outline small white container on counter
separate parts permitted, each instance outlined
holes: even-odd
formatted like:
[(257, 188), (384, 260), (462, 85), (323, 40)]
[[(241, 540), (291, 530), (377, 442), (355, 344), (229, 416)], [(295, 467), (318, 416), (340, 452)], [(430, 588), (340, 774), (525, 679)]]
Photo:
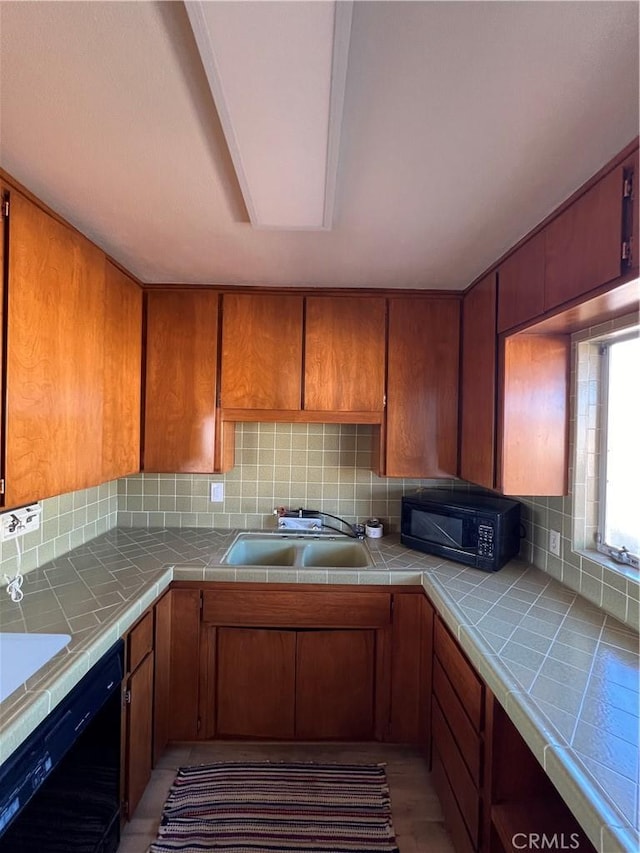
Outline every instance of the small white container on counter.
[(365, 533), (368, 538), (381, 538), (384, 532), (382, 523), (376, 518), (371, 518), (366, 522), (365, 527)]

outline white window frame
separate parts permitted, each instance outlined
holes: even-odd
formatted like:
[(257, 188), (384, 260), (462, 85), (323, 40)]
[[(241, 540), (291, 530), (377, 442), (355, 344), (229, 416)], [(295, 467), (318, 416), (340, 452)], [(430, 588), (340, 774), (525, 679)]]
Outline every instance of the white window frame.
[(599, 493), (596, 546), (597, 551), (620, 565), (629, 566), (636, 570), (640, 570), (640, 555), (632, 553), (624, 546), (620, 547), (606, 542), (604, 538), (604, 532), (606, 528), (606, 493), (607, 471), (608, 426), (609, 357), (611, 347), (619, 343), (638, 337), (639, 327), (627, 330), (623, 333), (609, 337), (600, 341), (600, 355), (601, 359), (599, 389), (600, 429), (598, 477), (599, 485)]

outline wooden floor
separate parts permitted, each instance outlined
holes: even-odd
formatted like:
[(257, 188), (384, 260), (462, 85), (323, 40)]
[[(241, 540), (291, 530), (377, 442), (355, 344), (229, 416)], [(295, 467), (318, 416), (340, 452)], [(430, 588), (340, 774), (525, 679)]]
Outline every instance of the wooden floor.
[(391, 798), (393, 824), (400, 853), (455, 853), (450, 838), (442, 822), (442, 812), (423, 758), (417, 750), (407, 747), (383, 744), (333, 744), (311, 743), (306, 744), (217, 742), (202, 744), (186, 743), (172, 746), (165, 753), (153, 775), (133, 820), (126, 825), (118, 853), (146, 853), (148, 846), (155, 838), (161, 811), (178, 766), (221, 761), (265, 760), (278, 761), (304, 761), (358, 763), (385, 763)]

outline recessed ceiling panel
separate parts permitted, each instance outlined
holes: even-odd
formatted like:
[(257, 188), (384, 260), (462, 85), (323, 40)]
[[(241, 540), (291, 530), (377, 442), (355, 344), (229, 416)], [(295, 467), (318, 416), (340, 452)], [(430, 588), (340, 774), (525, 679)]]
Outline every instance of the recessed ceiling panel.
[(328, 203), (333, 194), (351, 16), (351, 3), (322, 2), (186, 2), (186, 6), (252, 224), (261, 228), (310, 229), (330, 227), (332, 212)]

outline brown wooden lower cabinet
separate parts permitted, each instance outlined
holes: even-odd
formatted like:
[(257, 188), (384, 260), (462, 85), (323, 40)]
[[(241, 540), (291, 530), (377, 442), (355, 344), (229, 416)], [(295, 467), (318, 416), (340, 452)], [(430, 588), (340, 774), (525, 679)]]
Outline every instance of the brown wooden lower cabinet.
[[(333, 589), (269, 584), (219, 584), (202, 587), (177, 584), (156, 607), (156, 701), (169, 701), (169, 710), (155, 709), (155, 730), (159, 750), (163, 741), (226, 737), (321, 740), (382, 740), (422, 745), (432, 765), (434, 785), (441, 801), (445, 821), (457, 853), (516, 853), (515, 833), (576, 833), (581, 853), (595, 853), (566, 805), (504, 711), (420, 588)], [(134, 657), (144, 654), (148, 624), (132, 645)], [(166, 627), (170, 622), (170, 644), (168, 684), (166, 678)], [(144, 722), (129, 725), (144, 732)]]
[(472, 666), (440, 618), (436, 616), (434, 632), (432, 710), (432, 722), (434, 781), (443, 806), (446, 822), (458, 851), (479, 850), (482, 842), (483, 786), (483, 731), (485, 723), (485, 687)]
[(462, 816), (468, 834), (474, 849), (479, 849), (481, 812), (481, 795), (469, 772), (463, 759), (454, 736), (436, 699), (434, 701), (432, 711), (432, 718), (434, 749), (437, 753), (454, 795), (459, 811)]
[(398, 593), (393, 596), (393, 617), (391, 663), (391, 693), (392, 697), (389, 739), (394, 742), (412, 743), (421, 745), (428, 757), (430, 746), (431, 685), (433, 637), (433, 607), (424, 594)]
[(443, 765), (438, 751), (434, 750), (433, 754), (432, 777), (435, 789), (441, 803), (445, 824), (457, 853), (473, 853), (476, 849), (470, 840), (464, 820)]
[(595, 849), (502, 707), (493, 696), (489, 696), (487, 710), (490, 723), (487, 730), (486, 757), (488, 771), (485, 789), (485, 800), (489, 803), (484, 816), (484, 833), (487, 840), (485, 847), (489, 853), (517, 853), (536, 844), (542, 848), (562, 845), (579, 853), (595, 853)]
[(433, 762), (433, 782), (441, 802), (446, 825), (457, 853), (519, 853), (524, 850), (540, 848), (557, 846), (564, 837), (565, 847), (588, 853), (596, 852), (554, 786), (502, 707), (480, 678), (454, 638), (437, 616), (435, 632), (432, 709)]
[(169, 711), (171, 704), (171, 674), (170, 670), (171, 658), (171, 613), (172, 591), (167, 591), (154, 607), (154, 662), (155, 666), (154, 679), (153, 752), (153, 762), (155, 766), (169, 741)]
[(454, 689), (439, 660), (435, 657), (433, 665), (433, 698), (441, 710), (453, 735), (464, 762), (475, 785), (480, 786), (481, 780), (483, 744), (481, 738), (472, 725)]
[(372, 740), (374, 736), (376, 645), (376, 630), (322, 630), (297, 632), (295, 710), (295, 736), (302, 739), (335, 739)]
[(152, 765), (152, 750), (154, 694), (153, 614), (148, 611), (129, 633), (126, 642), (126, 662), (127, 676), (124, 687), (124, 748), (123, 811), (125, 819), (130, 819), (140, 800), (151, 775)]
[(288, 739), (294, 737), (296, 634), (292, 631), (246, 628), (218, 628), (214, 636), (217, 640), (216, 731), (217, 736), (241, 736)]
[(435, 622), (434, 637), (434, 656), (440, 663), (460, 701), (475, 731), (480, 732), (482, 728), (484, 719), (484, 685), (454, 638), (445, 626), (441, 619), (437, 618)]
[(170, 700), (168, 730), (170, 740), (195, 740), (199, 735), (200, 636), (201, 632), (200, 612), (201, 596), (200, 590), (195, 588), (171, 589), (171, 640), (170, 663)]
[(133, 814), (151, 777), (152, 763), (152, 728), (153, 706), (153, 652), (151, 652), (129, 679), (127, 689), (130, 699), (127, 708), (127, 726), (128, 736), (126, 780), (126, 813), (129, 820)]
[(293, 630), (227, 627), (209, 628), (203, 634), (209, 647), (203, 657), (216, 669), (202, 672), (201, 691), (207, 695), (203, 736), (319, 740), (333, 739), (370, 740), (374, 739), (375, 711), (376, 631), (359, 629)]
[(420, 588), (395, 591), (347, 587), (343, 590), (283, 585), (217, 584), (200, 588), (178, 584), (171, 589), (171, 635), (169, 688), (160, 687), (170, 698), (169, 709), (156, 711), (156, 736), (159, 741), (226, 737), (376, 740), (421, 744), (427, 754), (430, 747), (430, 710), (433, 609)]
[(387, 734), (390, 702), (389, 665), (391, 610), (391, 594), (374, 589), (363, 592), (352, 587), (340, 590), (269, 587), (203, 589), (200, 682), (200, 736), (205, 738), (230, 736), (316, 740), (380, 740)]

